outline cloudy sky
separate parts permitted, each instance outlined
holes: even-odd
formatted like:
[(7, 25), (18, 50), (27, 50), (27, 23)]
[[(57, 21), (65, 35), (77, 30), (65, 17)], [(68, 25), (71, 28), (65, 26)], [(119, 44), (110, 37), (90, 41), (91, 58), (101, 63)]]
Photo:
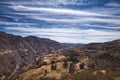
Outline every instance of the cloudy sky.
[(24, 37), (30, 35), (39, 36), (37, 37), (45, 38), (49, 38), (56, 41), (64, 43), (81, 43), (100, 42), (104, 42), (113, 40), (118, 39), (120, 39), (120, 1), (118, 0), (0, 0), (0, 31), (11, 33), (16, 35), (20, 35)]

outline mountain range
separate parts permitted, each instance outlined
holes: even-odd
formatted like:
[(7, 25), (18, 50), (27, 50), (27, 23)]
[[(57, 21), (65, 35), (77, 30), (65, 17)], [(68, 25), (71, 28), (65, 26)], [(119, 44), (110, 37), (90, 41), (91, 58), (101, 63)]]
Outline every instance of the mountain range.
[(98, 69), (113, 69), (113, 70), (120, 67), (120, 54), (119, 56), (120, 50), (120, 41), (119, 39), (114, 41), (102, 43), (93, 43), (82, 45), (84, 44), (69, 44), (56, 42), (56, 41), (45, 38), (40, 38), (33, 36), (31, 36), (23, 37), (11, 34), (6, 33), (4, 32), (0, 32), (0, 76), (11, 76), (16, 73), (17, 70), (20, 69), (24, 68), (26, 66), (32, 65), (37, 59), (38, 58), (43, 55), (54, 54), (58, 54), (59, 57), (59, 53), (63, 53), (63, 55), (68, 56), (72, 55), (72, 58), (75, 58), (79, 60), (79, 61), (82, 60), (87, 57), (93, 61), (96, 65)]
[(31, 63), (34, 62), (35, 59), (41, 55), (43, 55), (53, 53), (57, 53), (57, 51), (62, 49), (66, 47), (62, 44), (52, 40), (43, 38), (39, 38), (34, 36), (23, 37), (10, 34), (4, 32), (0, 32), (0, 75), (8, 75), (15, 71), (15, 70)]

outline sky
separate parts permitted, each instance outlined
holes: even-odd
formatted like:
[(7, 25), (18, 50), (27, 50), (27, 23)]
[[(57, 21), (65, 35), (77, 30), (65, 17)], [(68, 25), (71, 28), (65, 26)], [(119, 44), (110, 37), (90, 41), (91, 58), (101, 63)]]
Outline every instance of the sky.
[(13, 34), (18, 35), (25, 37), (31, 35), (36, 36), (42, 38), (47, 38), (63, 43), (83, 43), (102, 42), (111, 41), (113, 40), (120, 39), (120, 0), (0, 0), (0, 31), (2, 31)]

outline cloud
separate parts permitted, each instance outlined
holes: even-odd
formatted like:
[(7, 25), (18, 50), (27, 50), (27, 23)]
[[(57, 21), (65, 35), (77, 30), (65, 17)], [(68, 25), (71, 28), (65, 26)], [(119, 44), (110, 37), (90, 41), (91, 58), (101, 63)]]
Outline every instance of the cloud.
[[(15, 13), (15, 14), (24, 16), (24, 18), (25, 16), (28, 20), (29, 18), (35, 20), (46, 21), (43, 23), (50, 23), (48, 22), (55, 24), (66, 24), (64, 23), (70, 24), (70, 26), (73, 24), (78, 24), (93, 23), (103, 23), (111, 25), (120, 25), (119, 20), (120, 19), (119, 16), (116, 16), (112, 15), (111, 10), (111, 9), (109, 10), (105, 8), (104, 9), (102, 8), (103, 9), (99, 8), (101, 9), (96, 8), (98, 9), (93, 9), (93, 12), (92, 10), (90, 11), (91, 10), (86, 11), (82, 10), (77, 10), (62, 8), (58, 8), (42, 7), (34, 7), (30, 6), (30, 7), (22, 5), (13, 5), (9, 7), (12, 8), (18, 12), (19, 13)], [(119, 11), (115, 12), (118, 13), (118, 12)], [(38, 24), (40, 23), (35, 23)], [(100, 13), (99, 11), (100, 9)], [(107, 14), (108, 13), (110, 14)]]
[[(101, 42), (108, 41), (116, 39), (119, 39), (120, 38), (120, 34), (119, 36), (120, 32), (118, 31), (113, 31), (111, 34), (111, 31), (93, 30), (95, 29), (82, 30), (77, 28), (43, 28), (27, 27), (5, 27), (6, 30), (10, 30), (19, 31), (23, 33), (22, 36), (24, 35), (25, 36), (32, 35), (41, 37), (48, 38), (64, 43), (84, 43), (97, 42)], [(18, 34), (21, 35), (21, 34), (22, 33)]]
[[(76, 0), (37, 0), (37, 1), (34, 1), (34, 0), (31, 1), (15, 1), (14, 3), (13, 1), (10, 1), (10, 3), (9, 2), (0, 2), (0, 4), (4, 4), (4, 6), (1, 7), (2, 10), (3, 10), (2, 14), (0, 14), (1, 16), (6, 16), (5, 18), (4, 17), (2, 19), (0, 19), (0, 28), (2, 24), (2, 26), (4, 26), (4, 29), (6, 31), (11, 31), (13, 34), (17, 34), (22, 36), (34, 35), (34, 36), (49, 38), (60, 42), (67, 42), (67, 43), (89, 43), (89, 42), (104, 42), (104, 41), (110, 41), (110, 40), (119, 39), (120, 37), (119, 37), (120, 35), (119, 29), (120, 30), (120, 16), (119, 16), (119, 12), (120, 12), (119, 7), (113, 7), (110, 3), (109, 6), (111, 5), (111, 7), (92, 7), (92, 8), (85, 8), (84, 6), (78, 8), (76, 5), (86, 5), (86, 3), (76, 3)], [(114, 4), (114, 6), (118, 6), (117, 4)], [(5, 8), (5, 13), (3, 9)], [(2, 20), (4, 18), (4, 21)], [(68, 4), (70, 4), (69, 6)], [(75, 8), (73, 9), (73, 7)], [(88, 7), (88, 6), (85, 6)], [(84, 7), (84, 10), (83, 7)]]
[(73, 15), (77, 15), (90, 16), (108, 16), (106, 15), (95, 13), (85, 11), (77, 10), (70, 9), (58, 8), (49, 8), (43, 7), (45, 8), (41, 7), (30, 7), (19, 5), (16, 6), (16, 5), (10, 7), (12, 8), (19, 11), (30, 11), (41, 12), (45, 12), (57, 14), (64, 14)]
[[(71, 5), (72, 7), (73, 5), (89, 5), (89, 3), (85, 3), (83, 1), (79, 1), (79, 2), (77, 0), (70, 0), (68, 1), (68, 0), (31, 0), (31, 1), (28, 1), (28, 0), (23, 0), (21, 1), (21, 0), (18, 0), (18, 1), (2, 1), (2, 2), (0, 2), (0, 3), (2, 3), (2, 4), (25, 5), (28, 4), (29, 5), (45, 6), (46, 5), (46, 6), (53, 6), (53, 7), (62, 7), (62, 5), (67, 6), (67, 5)], [(61, 5), (61, 4), (63, 4)]]
[[(34, 23), (30, 23), (18, 22), (11, 22), (5, 21), (1, 21), (0, 24), (1, 25), (14, 26), (22, 26), (20, 25), (25, 26), (34, 25)], [(17, 20), (17, 19), (16, 18), (16, 20)]]
[(109, 19), (105, 18), (91, 17), (80, 17), (79, 19), (79, 17), (75, 19), (71, 19), (67, 18), (66, 19), (56, 18), (49, 18), (38, 16), (31, 16), (31, 18), (39, 20), (41, 20), (49, 22), (53, 22), (54, 24), (54, 22), (67, 23), (95, 23), (93, 22), (103, 23), (116, 24), (120, 25), (119, 21), (120, 23), (120, 20), (118, 19)]
[[(28, 18), (36, 19), (38, 20), (42, 20), (47, 22), (51, 22), (55, 23), (53, 22), (68, 23), (84, 23), (88, 22), (89, 23), (98, 22), (103, 23), (116, 24), (120, 25), (119, 20), (119, 19), (109, 14), (110, 15), (106, 14), (99, 14), (94, 12), (96, 11), (91, 11), (75, 10), (71, 9), (59, 8), (55, 8), (39, 7), (31, 7), (20, 5), (14, 5), (10, 7), (14, 9), (17, 11), (24, 11), (24, 13), (17, 13), (20, 15), (24, 15)], [(32, 11), (32, 13), (30, 12), (28, 11)], [(68, 16), (69, 14), (69, 18)]]
[(120, 4), (119, 3), (111, 2), (107, 4), (104, 6), (113, 7), (120, 7)]
[(120, 29), (120, 27), (116, 25), (110, 25), (102, 26), (104, 25), (99, 25), (93, 24), (95, 25), (91, 24), (82, 24), (82, 26), (94, 27), (98, 28), (102, 28), (113, 29)]

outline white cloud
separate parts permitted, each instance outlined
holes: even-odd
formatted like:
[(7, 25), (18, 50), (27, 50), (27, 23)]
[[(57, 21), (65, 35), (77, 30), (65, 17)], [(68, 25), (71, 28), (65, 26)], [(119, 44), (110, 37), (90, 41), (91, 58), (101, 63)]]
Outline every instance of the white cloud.
[(15, 5), (10, 7), (12, 8), (19, 11), (30, 11), (41, 12), (45, 12), (57, 14), (62, 14), (75, 15), (88, 16), (108, 16), (106, 15), (95, 13), (90, 12), (79, 10), (67, 9), (61, 8), (49, 8), (43, 7), (45, 8), (41, 7), (30, 7), (19, 5)]
[[(74, 3), (77, 1), (75, 0), (41, 0), (33, 1), (35, 0), (28, 1), (22, 0), (24, 1), (10, 1), (10, 3), (8, 2), (0, 2), (0, 4), (11, 4), (9, 5), (5, 5), (2, 7), (6, 7), (6, 11), (10, 11), (10, 13), (1, 16), (5, 16), (8, 18), (4, 19), (7, 21), (5, 22), (1, 21), (0, 24), (0, 25), (4, 25), (9, 26), (9, 27), (3, 27), (7, 30), (11, 30), (16, 31), (12, 33), (14, 33), (18, 31), (17, 35), (18, 34), (23, 36), (32, 35), (48, 38), (61, 42), (67, 42), (72, 43), (70, 42), (79, 43), (100, 42), (102, 42), (120, 38), (120, 32), (116, 30), (119, 29), (120, 29), (120, 16), (118, 15), (120, 11), (119, 6), (117, 3), (110, 3), (105, 6), (115, 6), (117, 7), (113, 7), (97, 8), (99, 7), (93, 8), (89, 8), (82, 10), (80, 9), (82, 8), (76, 9), (72, 9), (71, 7), (67, 8), (66, 7), (65, 5), (72, 4), (73, 6), (76, 5), (85, 5), (89, 3), (82, 3), (83, 0), (79, 3)], [(92, 27), (96, 27), (97, 29), (102, 28), (106, 28), (112, 31), (99, 30), (90, 29)], [(34, 25), (41, 27), (44, 25), (48, 27), (57, 27), (55, 28), (35, 28), (35, 26)], [(87, 30), (82, 30), (77, 28), (79, 27), (84, 29), (86, 26), (90, 28)], [(10, 18), (14, 19), (15, 22), (10, 21), (8, 21), (5, 19)], [(99, 25), (101, 23), (105, 23), (106, 25), (103, 24)], [(27, 26), (34, 26), (32, 27), (25, 27)], [(64, 5), (65, 6), (60, 6), (60, 4)], [(19, 33), (20, 32), (24, 33), (23, 34)], [(94, 25), (89, 25), (89, 24), (93, 24)], [(16, 26), (14, 27), (10, 27), (11, 26)], [(75, 28), (70, 28), (70, 27), (74, 27)], [(25, 22), (29, 22), (27, 23), (23, 23)], [(30, 22), (34, 22), (33, 23), (29, 23)], [(47, 24), (50, 23), (51, 25)], [(13, 9), (15, 10), (10, 10)], [(20, 19), (20, 23), (19, 21)]]
[(82, 24), (82, 26), (86, 26), (93, 27), (100, 28), (113, 29), (120, 29), (120, 27), (116, 25), (108, 25), (104, 26), (102, 25), (98, 25), (94, 24), (96, 25), (86, 24)]
[(120, 13), (120, 11), (119, 7), (104, 7), (106, 8), (102, 7), (104, 8), (99, 7), (101, 8), (95, 7), (97, 8), (88, 9), (88, 11), (92, 12), (96, 12), (100, 14), (104, 14), (109, 16), (107, 17), (115, 18), (119, 19), (118, 18), (120, 19), (120, 16), (115, 15)]
[[(49, 38), (60, 42), (73, 43), (84, 43), (97, 42), (101, 42), (108, 41), (116, 39), (119, 39), (120, 37), (120, 32), (118, 31), (112, 31), (112, 34), (111, 31), (93, 30), (95, 29), (82, 30), (75, 28), (43, 28), (27, 27), (5, 27), (6, 30), (12, 30), (19, 31), (23, 33), (22, 36), (25, 35), (25, 36), (29, 35), (33, 35), (35, 36)], [(21, 35), (21, 34), (22, 33), (18, 34)]]
[[(9, 25), (13, 26), (11, 25), (17, 26), (15, 25), (19, 26), (23, 25), (21, 26), (25, 25), (24, 26), (34, 25), (34, 23), (30, 23), (18, 22), (10, 22), (6, 21), (2, 21), (1, 20), (0, 25), (7, 25), (11, 26)], [(17, 19), (16, 18), (16, 20), (17, 20)]]
[(96, 22), (108, 23), (115, 24), (119, 24), (120, 25), (119, 21), (120, 23), (120, 20), (118, 19), (111, 19), (107, 18), (109, 19), (105, 18), (87, 18), (82, 20), (85, 20), (83, 21)]
[[(31, 7), (20, 5), (14, 5), (10, 7), (14, 9), (17, 11), (18, 11), (20, 12), (14, 14), (22, 15), (26, 16), (27, 19), (30, 18), (38, 20), (43, 21), (54, 23), (62, 23), (60, 24), (69, 23), (71, 26), (71, 24), (75, 24), (78, 23), (76, 24), (87, 23), (95, 23), (93, 22), (97, 23), (95, 22), (100, 23), (106, 23), (111, 25), (115, 24), (113, 25), (120, 25), (120, 23), (119, 16), (115, 16), (111, 15), (111, 9), (109, 10), (101, 8), (103, 9), (100, 9), (96, 8), (99, 10), (94, 9), (90, 11), (88, 10), (89, 11), (77, 10), (69, 9), (59, 8), (39, 7)], [(24, 11), (23, 13), (20, 11)], [(109, 12), (109, 14), (106, 13)], [(105, 12), (106, 11), (108, 12)]]
[(66, 5), (87, 5), (81, 1), (82, 2), (77, 3), (77, 0), (30, 0), (32, 1), (25, 0), (27, 1), (24, 0), (20, 1), (22, 0), (18, 1), (14, 1), (6, 2), (7, 1), (3, 2), (5, 1), (1, 2), (0, 3), (9, 4), (23, 4), (21, 5), (25, 4), (29, 4), (34, 5), (32, 4), (39, 5), (37, 4), (42, 5), (50, 5), (48, 6), (53, 5), (57, 5), (61, 4)]
[[(95, 23), (93, 22), (104, 23), (115, 24), (120, 25), (119, 21), (120, 23), (120, 20), (118, 19), (109, 19), (105, 18), (91, 17), (80, 17), (79, 19), (79, 17), (75, 19), (76, 18), (72, 19), (66, 18), (65, 19), (57, 18), (47, 18), (49, 17), (45, 18), (47, 17), (35, 16), (31, 16), (31, 18), (39, 20), (41, 20), (54, 23), (54, 22), (67, 23)], [(28, 15), (28, 17), (29, 17), (29, 16)]]
[(108, 6), (109, 8), (109, 6), (114, 7), (120, 7), (120, 4), (119, 3), (111, 2), (107, 4), (104, 6)]

